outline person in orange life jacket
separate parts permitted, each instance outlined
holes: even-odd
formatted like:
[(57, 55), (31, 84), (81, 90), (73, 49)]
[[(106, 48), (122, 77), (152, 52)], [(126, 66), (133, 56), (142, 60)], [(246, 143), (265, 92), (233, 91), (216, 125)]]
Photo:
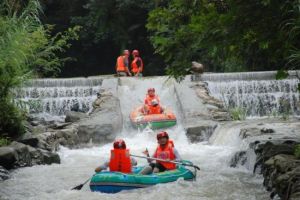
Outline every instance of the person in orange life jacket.
[(160, 114), (164, 112), (164, 110), (159, 104), (157, 100), (158, 99), (154, 99), (151, 101), (151, 105), (146, 105), (145, 109), (146, 108), (145, 110), (144, 108), (144, 114), (149, 114), (147, 115), (156, 114)]
[[(157, 134), (158, 146), (155, 151), (155, 152), (152, 156), (153, 158), (157, 158), (170, 161), (177, 161), (177, 162), (181, 160), (181, 158), (177, 150), (175, 149), (173, 141), (169, 140), (169, 137), (167, 132), (163, 131)], [(167, 170), (171, 170), (176, 169), (176, 164), (168, 162), (159, 161), (151, 160), (153, 159), (148, 159), (149, 165), (144, 168), (140, 173), (141, 174), (148, 174), (162, 172)], [(149, 154), (147, 148), (144, 153), (149, 157)]]
[(144, 76), (142, 75), (143, 67), (144, 67), (143, 62), (140, 56), (139, 55), (139, 51), (137, 50), (133, 50), (132, 54), (133, 56), (133, 60), (131, 64), (131, 70), (134, 76)]
[(110, 160), (105, 162), (105, 163), (95, 169), (95, 172), (100, 172), (109, 168), (110, 171), (116, 171), (126, 173), (131, 173), (132, 167), (133, 166), (137, 165), (137, 161), (134, 158), (130, 157), (129, 150), (130, 149), (126, 149), (126, 145), (124, 140), (120, 139), (121, 140), (116, 140), (113, 144), (113, 148), (111, 151), (111, 153)]
[(141, 113), (146, 114), (148, 114), (149, 110), (149, 107), (153, 105), (150, 104), (152, 104), (152, 100), (156, 99), (159, 105), (160, 101), (160, 97), (159, 99), (158, 95), (155, 94), (155, 89), (153, 88), (149, 88), (147, 91), (147, 93), (144, 101), (143, 112)]
[(118, 76), (128, 76), (126, 75), (132, 76), (129, 70), (129, 57), (130, 53), (129, 50), (124, 50), (122, 55), (117, 58), (116, 67), (116, 71)]
[(144, 102), (145, 105), (151, 105), (151, 102), (154, 98), (155, 99), (159, 102), (157, 103), (160, 103), (160, 97), (159, 99), (158, 95), (155, 94), (155, 88), (149, 88), (147, 91), (147, 92)]

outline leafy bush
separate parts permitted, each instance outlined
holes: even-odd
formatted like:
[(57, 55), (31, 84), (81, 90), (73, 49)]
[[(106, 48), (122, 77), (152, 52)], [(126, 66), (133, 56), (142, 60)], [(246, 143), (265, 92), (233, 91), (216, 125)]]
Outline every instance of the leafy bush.
[(230, 113), (232, 119), (235, 120), (245, 120), (246, 118), (246, 111), (245, 109), (240, 107), (236, 107), (236, 108), (229, 109), (229, 113)]
[(0, 136), (5, 134), (6, 135), (12, 138), (14, 138), (24, 133), (25, 129), (22, 122), (24, 118), (23, 113), (20, 111), (18, 109), (14, 104), (7, 99), (0, 99)]
[(59, 33), (53, 36), (51, 34), (51, 26), (44, 26), (39, 19), (41, 8), (38, 0), (28, 0), (26, 4), (22, 1), (11, 1), (5, 0), (0, 3), (0, 133), (4, 133), (13, 138), (24, 132), (22, 112), (17, 109), (13, 102), (11, 93), (12, 89), (19, 86), (30, 77), (48, 75), (55, 75), (63, 64), (68, 58), (61, 58), (57, 55), (65, 51), (71, 45), (67, 42), (71, 39), (78, 39), (77, 33), (79, 27), (70, 28), (64, 33)]
[(0, 137), (0, 148), (2, 146), (6, 146), (10, 144), (10, 140), (8, 138)]

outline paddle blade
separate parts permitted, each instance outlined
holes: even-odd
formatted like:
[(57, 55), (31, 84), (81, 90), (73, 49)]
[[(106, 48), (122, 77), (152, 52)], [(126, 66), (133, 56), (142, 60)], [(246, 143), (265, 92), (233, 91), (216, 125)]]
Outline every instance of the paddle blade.
[(77, 186), (76, 185), (73, 189), (72, 187), (72, 190), (81, 190), (84, 185), (85, 184), (81, 184)]

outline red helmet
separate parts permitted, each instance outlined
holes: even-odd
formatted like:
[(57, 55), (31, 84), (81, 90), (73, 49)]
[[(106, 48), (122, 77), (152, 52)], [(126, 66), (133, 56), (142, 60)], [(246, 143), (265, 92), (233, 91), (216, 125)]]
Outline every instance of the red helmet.
[(167, 137), (165, 138), (169, 139), (169, 136), (167, 132), (163, 131), (162, 131), (158, 133), (157, 136), (157, 140), (159, 140), (160, 138)]
[(148, 93), (151, 91), (155, 92), (155, 89), (153, 88), (149, 88), (148, 91)]
[(123, 51), (124, 56), (125, 55), (129, 55), (128, 56), (130, 55), (130, 51), (126, 49), (126, 50)]
[(115, 140), (115, 142), (113, 144), (114, 149), (126, 149), (126, 145), (124, 140), (120, 139), (119, 140)]
[(139, 55), (139, 51), (137, 50), (133, 50), (132, 55), (137, 56)]

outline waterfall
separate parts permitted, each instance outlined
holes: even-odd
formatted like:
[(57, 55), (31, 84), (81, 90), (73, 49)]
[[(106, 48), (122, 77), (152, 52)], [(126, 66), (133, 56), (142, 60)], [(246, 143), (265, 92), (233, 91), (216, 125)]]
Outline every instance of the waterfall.
[[(222, 73), (206, 73), (200, 76), (195, 77), (194, 79), (204, 81), (222, 82), (226, 81), (237, 80), (245, 80), (243, 81), (250, 80), (275, 80), (277, 72), (278, 71), (259, 71), (257, 72), (242, 72)], [(299, 71), (289, 71), (289, 78), (294, 78), (298, 75), (299, 77)]]
[[(248, 116), (274, 116), (284, 114), (298, 116), (300, 115), (300, 94), (297, 90), (299, 79), (297, 79), (292, 76), (288, 79), (282, 80), (269, 79), (276, 74), (273, 72), (250, 72), (248, 73), (208, 74), (207, 76), (203, 76), (202, 79), (208, 83), (208, 88), (211, 95), (223, 101), (225, 106), (230, 109), (233, 108), (240, 108), (244, 110)], [(295, 74), (295, 72), (289, 74)]]
[[(223, 101), (226, 108), (241, 108), (246, 112), (247, 116), (274, 116), (280, 114), (288, 114), (300, 116), (300, 101), (298, 89), (299, 80), (295, 78), (297, 71), (289, 71), (290, 76), (289, 79), (281, 80), (275, 80), (276, 71), (268, 71), (266, 72), (253, 72), (231, 73), (208, 73), (198, 77), (201, 80), (207, 82), (209, 91), (211, 95)], [(25, 108), (32, 114), (49, 114), (53, 116), (63, 116), (67, 110), (73, 110), (87, 112), (91, 109), (91, 104), (96, 97), (96, 93), (100, 90), (103, 80), (111, 76), (95, 76), (97, 77), (79, 78), (43, 79), (36, 79), (29, 81), (22, 87), (14, 91), (16, 103), (20, 106)]]
[(74, 78), (52, 79), (37, 79), (31, 80), (25, 83), (23, 87), (19, 88), (14, 91), (15, 101), (18, 105), (27, 109), (29, 113), (34, 114), (49, 114), (52, 116), (63, 116), (67, 111), (72, 110), (87, 112), (91, 109), (92, 103), (100, 89), (103, 81), (103, 77), (89, 77), (87, 78)]

